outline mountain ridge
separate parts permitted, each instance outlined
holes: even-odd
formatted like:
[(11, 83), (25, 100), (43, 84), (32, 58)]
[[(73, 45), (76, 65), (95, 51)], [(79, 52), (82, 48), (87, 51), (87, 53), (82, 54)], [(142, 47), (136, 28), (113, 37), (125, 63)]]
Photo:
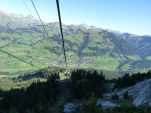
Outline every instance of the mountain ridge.
[[(150, 69), (151, 65), (151, 36), (141, 36), (127, 33), (123, 33), (114, 31), (114, 32), (93, 26), (79, 25), (67, 25), (63, 24), (63, 29), (65, 41), (65, 46), (67, 54), (68, 65), (72, 67), (93, 68), (111, 71), (120, 73), (123, 72), (127, 72), (144, 71)], [(45, 23), (44, 27), (46, 28), (49, 36), (46, 38), (42, 36), (46, 35), (37, 19), (30, 19), (27, 17), (20, 16), (18, 19), (23, 21), (10, 21), (9, 19), (3, 19), (7, 21), (4, 24), (1, 20), (4, 17), (0, 16), (0, 41), (1, 41), (0, 46), (4, 46), (6, 43), (12, 43), (2, 49), (24, 59), (37, 65), (41, 67), (45, 67), (49, 65), (64, 65), (62, 50), (59, 26), (58, 22), (50, 23)], [(32, 69), (31, 66), (24, 64), (9, 56), (4, 58), (4, 62), (0, 62), (2, 65), (0, 66), (4, 71), (6, 67), (6, 70), (17, 70), (19, 66), (23, 66), (22, 69), (26, 68), (28, 69)], [(12, 64), (11, 65), (11, 60), (18, 63)], [(15, 25), (10, 27), (9, 27), (7, 20), (10, 25)], [(2, 58), (6, 55), (1, 55), (0, 58)], [(12, 20), (15, 18), (11, 17)]]

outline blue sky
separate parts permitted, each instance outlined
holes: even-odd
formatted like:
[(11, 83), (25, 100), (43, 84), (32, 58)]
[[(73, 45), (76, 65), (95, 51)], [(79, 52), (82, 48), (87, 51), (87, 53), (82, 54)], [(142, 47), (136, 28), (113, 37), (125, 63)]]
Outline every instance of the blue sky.
[[(146, 35), (151, 35), (151, 0), (60, 0), (61, 4), (62, 21), (66, 24), (83, 24), (92, 25), (106, 29), (109, 29), (117, 31), (133, 33), (133, 34)], [(1, 0), (0, 3), (0, 10), (7, 12), (13, 13), (17, 13), (27, 15), (32, 15), (36, 16), (34, 11), (31, 5), (30, 0), (24, 0), (27, 6), (27, 7), (23, 4), (23, 0)], [(50, 22), (54, 21), (58, 21), (56, 7), (55, 0), (35, 0), (35, 3), (41, 16), (44, 21)]]

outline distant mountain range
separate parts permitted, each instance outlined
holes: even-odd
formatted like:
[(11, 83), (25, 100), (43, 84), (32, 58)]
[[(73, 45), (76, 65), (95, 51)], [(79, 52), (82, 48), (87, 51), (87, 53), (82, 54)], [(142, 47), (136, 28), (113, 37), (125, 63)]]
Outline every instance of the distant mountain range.
[[(63, 25), (64, 34), (65, 38), (65, 48), (66, 46), (68, 65), (71, 67), (91, 68), (110, 71), (115, 72), (128, 72), (145, 71), (151, 68), (151, 36), (142, 36), (126, 33), (122, 33), (110, 31), (99, 28), (86, 26), (82, 25)], [(0, 50), (8, 52), (28, 62), (35, 64), (35, 68), (18, 60), (13, 57), (6, 54), (0, 51), (0, 59), (4, 60), (0, 60), (0, 72), (15, 72), (19, 71), (35, 69), (45, 67), (49, 65), (63, 65), (63, 60), (62, 43), (59, 32), (59, 26), (57, 22), (51, 23), (45, 23), (45, 28), (47, 29), (48, 37), (46, 33), (43, 32), (43, 28), (38, 20), (31, 16), (26, 16), (11, 14), (7, 14), (0, 11)]]

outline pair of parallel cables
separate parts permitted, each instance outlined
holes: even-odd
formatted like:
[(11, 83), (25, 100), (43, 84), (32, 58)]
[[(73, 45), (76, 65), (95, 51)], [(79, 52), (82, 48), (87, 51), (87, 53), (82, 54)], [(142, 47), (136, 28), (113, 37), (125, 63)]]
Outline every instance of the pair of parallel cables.
[[(60, 31), (62, 42), (63, 51), (64, 57), (65, 65), (67, 68), (67, 60), (66, 53), (65, 44), (63, 32), (63, 28), (62, 23), (60, 9), (59, 0), (56, 0), (56, 4), (57, 8), (58, 16), (59, 21)], [(43, 28), (43, 30), (47, 37), (48, 39), (48, 33), (42, 20), (36, 6), (33, 0), (30, 0), (33, 6), (40, 21)]]

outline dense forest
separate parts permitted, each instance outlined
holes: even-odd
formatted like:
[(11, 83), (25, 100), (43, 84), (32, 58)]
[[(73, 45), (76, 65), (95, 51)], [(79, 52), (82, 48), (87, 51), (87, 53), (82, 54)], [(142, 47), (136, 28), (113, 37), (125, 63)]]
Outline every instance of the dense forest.
[[(107, 91), (106, 89), (106, 85), (109, 84), (114, 83), (115, 85), (114, 89), (120, 89), (126, 87), (131, 86), (145, 79), (147, 79), (151, 78), (151, 74), (150, 71), (146, 73), (137, 73), (132, 75), (126, 74), (118, 79), (110, 80), (105, 79), (105, 75), (101, 72), (78, 69), (77, 70), (73, 70), (70, 74), (68, 79), (64, 80), (60, 80), (60, 76), (59, 73), (52, 73), (50, 77), (48, 78), (46, 82), (42, 82), (38, 80), (34, 82), (28, 87), (27, 88), (13, 89), (6, 91), (1, 90), (0, 93), (0, 113), (54, 113), (62, 113), (63, 111), (63, 107), (66, 102), (71, 102), (76, 101), (76, 102), (81, 104), (75, 112), (76, 113), (134, 113), (149, 113), (151, 112), (151, 108), (149, 108), (141, 107), (137, 108), (128, 103), (125, 102), (130, 99), (128, 97), (125, 93), (125, 99), (122, 100), (121, 105), (120, 107), (116, 107), (111, 109), (104, 109), (95, 105), (97, 98), (103, 98), (103, 94)], [(120, 101), (114, 94), (113, 100)]]

